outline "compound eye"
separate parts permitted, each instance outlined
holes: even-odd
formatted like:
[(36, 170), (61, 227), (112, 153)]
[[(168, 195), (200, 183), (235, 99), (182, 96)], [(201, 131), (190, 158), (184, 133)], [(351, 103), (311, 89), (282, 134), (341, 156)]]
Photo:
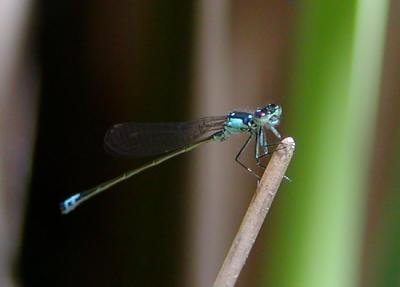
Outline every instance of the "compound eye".
[(257, 111), (256, 109), (255, 116), (260, 118), (265, 116), (266, 114), (264, 110), (258, 109)]

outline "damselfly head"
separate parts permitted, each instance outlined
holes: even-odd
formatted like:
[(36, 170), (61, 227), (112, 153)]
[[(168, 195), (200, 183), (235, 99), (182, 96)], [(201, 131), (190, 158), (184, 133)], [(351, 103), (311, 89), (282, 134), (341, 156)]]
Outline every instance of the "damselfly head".
[(282, 108), (280, 105), (272, 104), (268, 104), (268, 105), (262, 108), (257, 109), (254, 114), (254, 118), (253, 119), (256, 124), (262, 126), (267, 124), (271, 126), (275, 126), (279, 124), (281, 115), (282, 113)]

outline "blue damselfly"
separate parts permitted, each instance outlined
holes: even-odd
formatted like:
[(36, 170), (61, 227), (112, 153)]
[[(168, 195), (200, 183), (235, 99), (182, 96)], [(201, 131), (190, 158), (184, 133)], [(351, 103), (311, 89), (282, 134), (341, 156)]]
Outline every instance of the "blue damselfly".
[(231, 112), (226, 116), (207, 117), (188, 122), (168, 123), (124, 123), (115, 125), (107, 131), (104, 141), (105, 149), (113, 154), (121, 156), (147, 156), (162, 155), (162, 156), (138, 168), (134, 169), (85, 191), (73, 195), (60, 204), (61, 212), (65, 214), (71, 211), (83, 202), (116, 184), (151, 167), (155, 166), (171, 158), (191, 150), (207, 142), (214, 141), (223, 141), (233, 135), (247, 132), (249, 136), (235, 158), (236, 162), (259, 179), (257, 173), (240, 161), (240, 156), (251, 140), (255, 137), (255, 158), (258, 166), (265, 168), (259, 160), (269, 154), (266, 131), (270, 130), (277, 138), (282, 139), (276, 127), (279, 123), (282, 112), (282, 107), (274, 104), (269, 104), (264, 107), (257, 109), (252, 113), (240, 111)]

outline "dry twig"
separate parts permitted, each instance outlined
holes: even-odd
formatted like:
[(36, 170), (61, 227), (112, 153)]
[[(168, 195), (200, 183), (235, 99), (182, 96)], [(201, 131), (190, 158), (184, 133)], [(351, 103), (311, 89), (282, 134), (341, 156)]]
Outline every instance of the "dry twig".
[(267, 214), (291, 159), (294, 151), (295, 145), (293, 138), (289, 137), (284, 139), (273, 154), (248, 208), (237, 234), (226, 257), (213, 286), (216, 287), (233, 287), (243, 267), (257, 236)]

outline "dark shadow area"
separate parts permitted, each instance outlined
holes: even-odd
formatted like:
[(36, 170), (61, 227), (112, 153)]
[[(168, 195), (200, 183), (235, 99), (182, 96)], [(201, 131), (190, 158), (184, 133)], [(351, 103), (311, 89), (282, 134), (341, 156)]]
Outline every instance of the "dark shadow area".
[(61, 216), (58, 207), (59, 202), (72, 194), (91, 187), (143, 163), (147, 159), (120, 159), (107, 155), (103, 148), (103, 138), (106, 131), (113, 124), (126, 121), (168, 121), (188, 119), (190, 66), (191, 53), (192, 1), (120, 1), (116, 3), (100, 0), (95, 2), (69, 1), (39, 1), (37, 9), (38, 59), (41, 72), (41, 86), (38, 127), (34, 157), (32, 179), (27, 204), (21, 253), (16, 272), (24, 286), (174, 286), (180, 284), (182, 265), (183, 203), (185, 196), (180, 179), (185, 176), (184, 157), (177, 158), (115, 187), (111, 190), (83, 205), (69, 215)]

